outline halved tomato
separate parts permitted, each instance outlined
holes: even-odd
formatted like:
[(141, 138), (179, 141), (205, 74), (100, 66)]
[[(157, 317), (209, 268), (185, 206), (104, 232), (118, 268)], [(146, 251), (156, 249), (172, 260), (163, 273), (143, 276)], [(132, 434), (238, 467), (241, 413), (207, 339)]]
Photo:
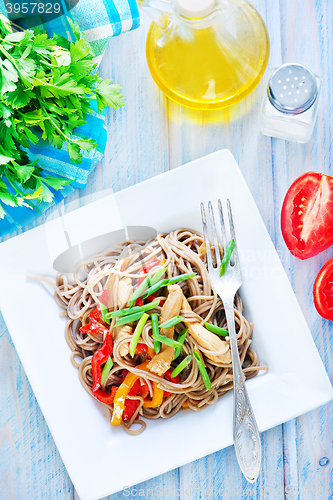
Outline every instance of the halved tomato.
[(314, 283), (313, 290), (314, 303), (317, 310), (320, 315), (324, 318), (333, 321), (333, 258), (330, 258), (324, 265), (319, 272)]
[(283, 237), (288, 248), (293, 255), (302, 260), (314, 256), (328, 248), (333, 242), (333, 177), (316, 172), (307, 172), (296, 179), (290, 187), (285, 196), (281, 213), (281, 228)]

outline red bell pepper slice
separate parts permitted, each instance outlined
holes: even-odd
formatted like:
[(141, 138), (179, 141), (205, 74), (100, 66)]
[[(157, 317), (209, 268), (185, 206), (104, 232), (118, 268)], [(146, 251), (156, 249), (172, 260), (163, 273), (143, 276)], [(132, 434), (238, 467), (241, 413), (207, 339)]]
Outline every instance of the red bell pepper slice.
[[(146, 264), (142, 267), (140, 269), (138, 272), (138, 274), (146, 274), (153, 268), (160, 264), (161, 261), (159, 260), (154, 260)], [(143, 282), (144, 278), (144, 277), (140, 278), (138, 280), (137, 286), (138, 286)]]
[[(171, 377), (172, 369), (168, 369), (164, 374), (164, 378), (172, 382), (173, 383), (179, 383), (179, 375), (178, 375), (175, 377)], [(164, 391), (164, 397), (168, 397), (171, 393), (172, 392), (166, 391)]]
[(136, 354), (148, 353), (148, 346), (146, 344), (142, 343), (138, 343), (136, 348), (135, 353)]
[(109, 330), (98, 321), (95, 320), (90, 318), (90, 322), (84, 326), (80, 327), (80, 331), (83, 333), (92, 333), (102, 335), (104, 336)]
[(111, 393), (105, 391), (101, 389), (96, 390), (93, 394), (94, 397), (101, 402), (108, 405), (113, 404), (114, 400), (115, 393), (117, 392), (118, 388), (118, 386), (112, 386), (111, 391)]
[(102, 293), (100, 297), (99, 296), (99, 301), (107, 307), (108, 307), (108, 296), (107, 289), (105, 289)]
[(99, 305), (90, 313), (89, 317), (91, 321), (92, 320), (96, 321), (100, 323), (107, 328), (108, 328), (108, 326), (106, 322), (103, 319), (102, 313)]
[[(158, 298), (154, 295), (151, 295), (145, 298), (146, 302), (152, 302)], [(165, 302), (165, 300), (161, 299), (163, 300), (160, 300), (159, 306), (163, 306)]]
[(91, 362), (92, 368), (92, 374), (93, 382), (92, 391), (95, 392), (100, 388), (101, 384), (101, 368), (102, 364), (106, 363), (113, 350), (113, 341), (111, 333), (108, 331), (103, 344), (94, 354)]

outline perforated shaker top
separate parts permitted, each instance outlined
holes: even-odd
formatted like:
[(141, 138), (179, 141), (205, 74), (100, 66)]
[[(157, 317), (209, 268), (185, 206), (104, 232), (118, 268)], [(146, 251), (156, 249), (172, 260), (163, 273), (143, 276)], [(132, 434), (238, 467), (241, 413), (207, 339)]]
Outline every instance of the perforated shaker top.
[(268, 84), (268, 96), (271, 104), (281, 112), (292, 114), (299, 114), (309, 109), (314, 103), (318, 95), (318, 90), (316, 78), (314, 74), (309, 69), (302, 65), (298, 64), (285, 64), (276, 69), (273, 73)]

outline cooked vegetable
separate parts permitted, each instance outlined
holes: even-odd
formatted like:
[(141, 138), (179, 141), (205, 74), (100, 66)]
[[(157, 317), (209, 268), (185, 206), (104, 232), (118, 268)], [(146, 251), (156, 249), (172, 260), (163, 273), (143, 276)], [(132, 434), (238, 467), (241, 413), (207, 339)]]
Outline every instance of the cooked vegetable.
[(320, 270), (315, 280), (313, 287), (313, 291), (314, 303), (317, 310), (320, 315), (324, 318), (333, 321), (333, 258), (330, 258), (324, 265)]
[(160, 328), (167, 329), (168, 329), (176, 325), (184, 320), (185, 319), (181, 316), (178, 315), (174, 317), (169, 319), (166, 321), (160, 324)]
[[(130, 372), (128, 372), (125, 377), (122, 383), (117, 390), (115, 394), (113, 403), (114, 407), (111, 422), (112, 425), (118, 425), (121, 423), (122, 417), (124, 418), (123, 414), (125, 407), (126, 398), (129, 394), (135, 383), (140, 377)], [(142, 370), (148, 371), (147, 367), (148, 361), (145, 362), (135, 367)], [(135, 401), (137, 409), (138, 403), (139, 402)], [(126, 420), (129, 419), (127, 415)], [(133, 393), (129, 395), (134, 395)]]
[(316, 172), (307, 172), (296, 179), (292, 184), (287, 192), (283, 202), (281, 214), (281, 228), (283, 237), (288, 248), (293, 255), (302, 260), (316, 255), (332, 245), (333, 241), (333, 177)]
[(166, 272), (167, 270), (167, 268), (162, 268), (158, 270), (157, 270), (153, 277), (151, 278), (150, 283), (151, 286), (155, 285), (156, 283), (160, 281), (160, 280)]
[(99, 302), (102, 317), (103, 321), (110, 325), (110, 320), (108, 316), (108, 308), (104, 304), (100, 302), (100, 304)]
[(146, 407), (154, 407), (158, 406), (162, 403), (164, 395), (164, 391), (157, 386), (159, 385), (155, 382), (153, 382), (153, 388), (154, 386), (153, 393), (153, 397), (151, 401), (146, 399), (143, 406)]
[(91, 102), (96, 100), (99, 114), (108, 105), (114, 108), (124, 105), (119, 85), (113, 85), (111, 79), (104, 80), (92, 71), (96, 68), (90, 47), (85, 41), (77, 26), (72, 26), (76, 41), (70, 42), (56, 34), (51, 38), (40, 28), (18, 32), (14, 31), (8, 19), (0, 13), (0, 210), (0, 219), (5, 216), (5, 204), (12, 207), (21, 206), (31, 207), (31, 199), (47, 202), (51, 202), (54, 196), (50, 188), (58, 190), (68, 185), (70, 180), (44, 175), (42, 168), (37, 161), (31, 162), (28, 155), (22, 148), (29, 148), (41, 138), (50, 142), (60, 150), (65, 142), (71, 163), (78, 164), (82, 162), (82, 150), (90, 150), (98, 146), (94, 139), (75, 139), (70, 136), (74, 129), (86, 123), (87, 114), (92, 112)]
[(168, 279), (164, 279), (155, 284), (149, 288), (148, 289), (142, 296), (144, 299), (153, 294), (160, 289), (166, 286), (177, 283), (181, 281), (182, 281), (193, 278), (197, 274), (195, 273), (185, 273), (187, 274), (182, 274)]
[(96, 351), (93, 356), (91, 364), (92, 368), (92, 375), (93, 381), (92, 392), (94, 392), (102, 386), (101, 379), (101, 366), (107, 362), (112, 353), (113, 345), (112, 335), (108, 332), (106, 336), (105, 340), (101, 348)]
[[(161, 325), (165, 324), (168, 320), (173, 319), (178, 316), (182, 305), (182, 297), (183, 295), (181, 289), (178, 285), (168, 285), (168, 296), (161, 310)], [(181, 344), (177, 343), (172, 345), (163, 345), (160, 352), (153, 357), (148, 366), (148, 368), (151, 372), (161, 376), (169, 369), (174, 357), (175, 347), (179, 347)], [(158, 340), (165, 344), (167, 342), (165, 338), (171, 339), (174, 342), (178, 342), (173, 340), (174, 334), (174, 326), (170, 326), (169, 328), (161, 328), (161, 333), (162, 339), (156, 334), (154, 340)]]
[(173, 370), (171, 376), (174, 377), (180, 374), (186, 366), (190, 363), (192, 359), (192, 355), (188, 355), (187, 357), (183, 359), (181, 363)]
[(137, 344), (143, 329), (146, 322), (149, 317), (149, 315), (145, 313), (143, 313), (134, 331), (130, 344), (129, 348), (129, 352), (133, 359), (134, 356)]
[(225, 337), (229, 335), (229, 331), (222, 328), (207, 322), (204, 322), (204, 324), (207, 330), (221, 336), (223, 336)]
[[(164, 378), (175, 384), (178, 384), (179, 382), (179, 375), (173, 376), (172, 375), (172, 371), (173, 370), (169, 369), (164, 373)], [(171, 392), (164, 390), (164, 397), (168, 397), (171, 393)]]
[[(156, 335), (159, 335), (159, 319), (157, 314), (153, 313), (152, 315), (151, 313), (152, 330), (154, 345), (154, 351), (157, 355), (160, 351), (161, 347), (161, 343), (157, 340), (156, 339)], [(154, 337), (155, 335), (155, 339)]]
[(135, 313), (120, 317), (120, 319), (118, 319), (115, 325), (117, 327), (122, 325), (131, 323), (138, 320), (145, 314), (143, 311), (140, 311)]
[(146, 288), (150, 287), (151, 272), (148, 273), (148, 274), (136, 289), (131, 297), (130, 302), (130, 307), (132, 307), (138, 298), (140, 298), (143, 293), (146, 289)]
[(159, 305), (161, 299), (154, 299), (154, 301), (148, 304), (146, 304), (142, 306), (134, 306), (129, 308), (121, 309), (116, 311), (110, 312), (105, 314), (105, 317), (108, 319), (116, 317), (120, 317), (129, 315), (140, 312), (145, 312), (150, 310), (153, 309)]
[(80, 331), (86, 334), (93, 333), (95, 336), (96, 334), (104, 336), (108, 333), (108, 329), (93, 317), (90, 317), (90, 322), (84, 326), (80, 327)]
[(157, 334), (157, 333), (153, 335), (153, 339), (158, 341), (168, 346), (175, 348), (180, 347), (181, 349), (182, 345), (180, 342), (160, 334)]
[(211, 388), (211, 382), (208, 375), (204, 364), (198, 352), (194, 350), (193, 352), (193, 356), (196, 360), (198, 365), (199, 370), (203, 379), (204, 384), (207, 390), (210, 390)]
[(179, 334), (177, 340), (181, 345), (181, 346), (176, 348), (174, 355), (174, 359), (175, 359), (181, 354), (182, 348), (183, 345), (188, 331), (188, 328), (184, 328)]
[(107, 377), (111, 370), (113, 365), (113, 361), (111, 357), (110, 355), (107, 361), (102, 370), (101, 378), (101, 382), (102, 387), (105, 381), (106, 381)]
[(220, 267), (219, 270), (219, 277), (222, 277), (225, 273), (226, 269), (231, 257), (231, 255), (234, 249), (235, 243), (234, 239), (232, 239), (226, 246), (223, 257), (221, 261)]

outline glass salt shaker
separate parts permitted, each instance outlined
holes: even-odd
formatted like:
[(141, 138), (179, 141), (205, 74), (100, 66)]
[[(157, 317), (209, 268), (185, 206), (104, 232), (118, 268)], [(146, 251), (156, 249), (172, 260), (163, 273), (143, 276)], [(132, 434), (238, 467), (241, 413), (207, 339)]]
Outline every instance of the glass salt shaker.
[(261, 132), (265, 135), (298, 142), (305, 143), (309, 141), (312, 134), (318, 111), (318, 104), (321, 85), (321, 79), (306, 67), (300, 64), (285, 64), (273, 70), (268, 83), (267, 95), (264, 101), (261, 115), (260, 128)]

